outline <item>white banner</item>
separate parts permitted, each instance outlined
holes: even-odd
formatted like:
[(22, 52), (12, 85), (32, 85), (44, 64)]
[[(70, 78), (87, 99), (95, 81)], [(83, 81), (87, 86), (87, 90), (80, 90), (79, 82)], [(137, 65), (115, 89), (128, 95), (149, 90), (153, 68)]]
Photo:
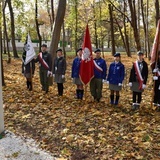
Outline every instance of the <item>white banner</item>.
[(23, 47), (25, 47), (26, 54), (26, 58), (24, 63), (25, 65), (31, 61), (34, 57), (36, 54), (32, 43), (30, 35), (28, 34), (27, 40), (27, 44)]

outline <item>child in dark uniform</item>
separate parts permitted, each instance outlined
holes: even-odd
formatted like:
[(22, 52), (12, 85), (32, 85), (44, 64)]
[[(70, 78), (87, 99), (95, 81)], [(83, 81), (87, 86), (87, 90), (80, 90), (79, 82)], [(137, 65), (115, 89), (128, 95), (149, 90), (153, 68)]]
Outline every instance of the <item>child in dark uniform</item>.
[[(109, 83), (110, 95), (110, 104), (113, 105), (118, 105), (120, 95), (119, 94), (119, 93), (122, 88), (122, 83), (124, 79), (125, 72), (125, 68), (123, 64), (121, 62), (121, 57), (120, 53), (115, 53), (114, 58), (114, 62), (110, 64), (109, 71), (107, 79), (107, 83)], [(114, 93), (116, 93), (116, 98), (114, 98)]]
[(58, 95), (61, 96), (63, 95), (63, 88), (64, 90), (63, 84), (65, 81), (66, 64), (66, 61), (63, 55), (62, 49), (58, 49), (57, 52), (56, 50), (57, 56), (54, 61), (53, 68), (53, 74), (54, 80), (57, 84), (58, 91)]
[(144, 60), (143, 56), (144, 56), (143, 52), (140, 51), (136, 54), (138, 55), (138, 59), (133, 64), (132, 68), (130, 72), (129, 85), (132, 91), (132, 96), (133, 100), (132, 107), (133, 110), (139, 109), (142, 98), (142, 93), (146, 87), (146, 84), (148, 76), (148, 67), (147, 63)]
[(153, 102), (154, 106), (158, 107), (157, 108), (157, 111), (160, 111), (160, 50), (158, 53), (158, 58), (157, 62), (154, 62), (151, 66), (153, 73), (153, 80), (155, 81), (154, 90), (154, 104)]

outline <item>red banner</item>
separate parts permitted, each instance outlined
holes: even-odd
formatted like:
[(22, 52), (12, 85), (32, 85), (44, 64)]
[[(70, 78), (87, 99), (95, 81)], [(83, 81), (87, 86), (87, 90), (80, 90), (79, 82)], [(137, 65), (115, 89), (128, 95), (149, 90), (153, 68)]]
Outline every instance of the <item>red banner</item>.
[(155, 62), (158, 55), (158, 51), (160, 51), (160, 20), (159, 18), (156, 31), (156, 35), (155, 36), (153, 45), (151, 53), (151, 64), (153, 64)]
[(92, 53), (92, 49), (90, 37), (88, 25), (87, 23), (84, 39), (83, 44), (83, 48), (82, 59), (80, 67), (80, 74), (79, 72), (80, 78), (81, 80), (84, 85), (87, 85), (93, 77), (94, 75), (94, 68)]

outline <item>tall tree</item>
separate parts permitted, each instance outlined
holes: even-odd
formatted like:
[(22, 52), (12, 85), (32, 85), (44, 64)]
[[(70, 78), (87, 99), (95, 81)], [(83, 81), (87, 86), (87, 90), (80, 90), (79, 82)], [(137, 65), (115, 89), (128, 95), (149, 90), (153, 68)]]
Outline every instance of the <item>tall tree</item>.
[(6, 22), (5, 9), (6, 7), (7, 1), (4, 2), (3, 0), (3, 6), (2, 4), (3, 8), (3, 19), (4, 33), (3, 40), (4, 44), (3, 42), (4, 46), (3, 47), (5, 50), (4, 49), (5, 53), (7, 48), (8, 60), (7, 62), (10, 63), (11, 61), (10, 51), (9, 46), (9, 39), (8, 35)]
[(136, 42), (136, 46), (137, 50), (141, 50), (140, 37), (138, 28), (137, 19), (136, 4), (135, 0), (128, 0), (129, 7), (131, 15), (131, 24), (133, 29), (135, 42)]
[(94, 25), (94, 29), (95, 35), (94, 40), (96, 48), (98, 48), (98, 41), (97, 28), (97, 22), (95, 8), (95, 4), (92, 5), (93, 13), (93, 17)]
[(112, 55), (114, 55), (116, 51), (115, 49), (115, 45), (114, 34), (114, 30), (113, 17), (113, 7), (110, 3), (108, 7), (109, 7), (110, 18), (110, 22), (111, 34), (112, 48)]
[(18, 55), (15, 41), (15, 27), (14, 14), (12, 5), (11, 0), (7, 0), (10, 13), (11, 25), (11, 36), (12, 38), (11, 39), (13, 51), (14, 58), (18, 58)]
[(52, 0), (47, 0), (47, 10), (50, 21), (51, 30), (52, 32), (54, 20), (54, 1)]
[(147, 48), (148, 42), (148, 40), (147, 37), (148, 39), (147, 32), (148, 34), (147, 30), (147, 26), (146, 22), (147, 16), (146, 18), (144, 11), (145, 13), (144, 9), (144, 5), (143, 0), (141, 0), (141, 4), (142, 18), (143, 22), (144, 36), (144, 49), (146, 53), (145, 52), (147, 58), (148, 56), (148, 46)]
[(56, 56), (56, 51), (58, 47), (58, 45), (60, 38), (61, 29), (64, 19), (66, 7), (66, 0), (59, 0), (58, 8), (55, 21), (54, 24), (54, 28), (52, 33), (52, 37), (50, 47), (50, 53), (52, 54), (53, 60)]
[(159, 1), (160, 0), (155, 0), (155, 4), (156, 14), (156, 27), (157, 25), (158, 20), (160, 17), (160, 11), (159, 6), (160, 8), (159, 4), (160, 6)]
[(40, 26), (38, 19), (38, 0), (35, 0), (35, 17), (36, 29), (38, 37), (39, 43), (39, 51), (41, 51), (41, 44), (42, 38), (40, 34), (39, 24)]
[(54, 15), (55, 17), (54, 12), (54, 0), (51, 0), (51, 13), (52, 23), (52, 27), (55, 19)]
[(78, 48), (78, 39), (77, 35), (78, 31), (78, 0), (75, 0), (75, 50), (79, 49)]

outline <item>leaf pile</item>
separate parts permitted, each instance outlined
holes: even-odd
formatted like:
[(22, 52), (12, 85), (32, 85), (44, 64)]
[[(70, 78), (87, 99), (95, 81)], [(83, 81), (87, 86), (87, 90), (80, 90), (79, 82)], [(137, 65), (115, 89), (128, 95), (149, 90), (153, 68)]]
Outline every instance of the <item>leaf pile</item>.
[[(154, 108), (150, 108), (152, 82), (150, 74), (148, 83), (148, 87), (143, 95), (143, 101), (140, 109), (137, 113), (130, 110), (132, 99), (131, 91), (125, 86), (128, 82), (129, 70), (134, 59), (130, 59), (124, 56), (122, 59), (127, 69), (126, 78), (124, 83), (125, 85), (121, 93), (120, 102), (119, 107), (113, 107), (108, 104), (110, 93), (107, 84), (104, 84), (103, 93), (103, 97), (100, 103), (93, 102), (88, 86), (86, 100), (81, 101), (75, 99), (75, 88), (70, 77), (71, 73), (71, 65), (73, 57), (68, 58), (68, 65), (64, 93), (64, 97), (57, 97), (57, 87), (55, 83), (51, 86), (48, 94), (44, 94), (41, 90), (38, 71), (38, 64), (37, 66), (35, 75), (33, 79), (33, 91), (28, 91), (26, 88), (26, 84), (25, 79), (21, 73), (21, 60), (12, 60), (11, 64), (4, 63), (5, 79), (6, 85), (3, 89), (3, 96), (5, 119), (5, 125), (6, 129), (10, 130), (19, 135), (26, 137), (35, 139), (43, 149), (50, 151), (55, 157), (64, 157), (65, 159), (78, 160), (105, 160), (107, 159), (112, 160), (121, 159), (128, 160), (132, 159), (147, 160), (156, 160), (160, 159), (160, 113), (156, 112)], [(112, 56), (105, 56), (108, 65), (112, 60)]]

